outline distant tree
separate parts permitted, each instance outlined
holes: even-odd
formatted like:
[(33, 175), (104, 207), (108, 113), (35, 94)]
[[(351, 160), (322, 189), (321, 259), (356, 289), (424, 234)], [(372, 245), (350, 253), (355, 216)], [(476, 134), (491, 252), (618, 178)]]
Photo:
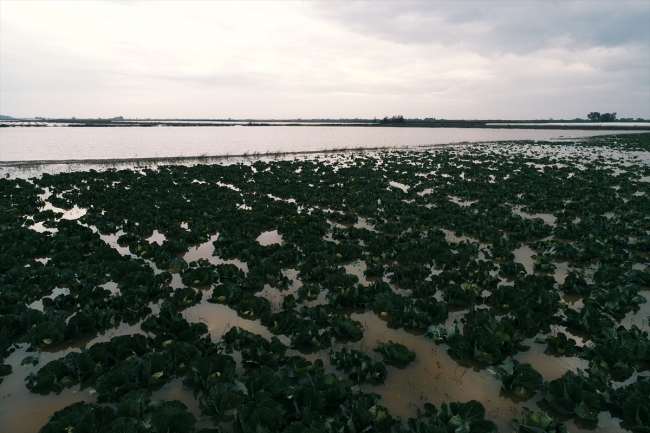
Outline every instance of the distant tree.
[(379, 122), (382, 124), (405, 124), (406, 122), (403, 116), (402, 115), (398, 115), (396, 116), (391, 117), (393, 118), (389, 118), (386, 116)]
[(587, 117), (590, 121), (599, 122), (612, 122), (616, 121), (616, 117), (617, 113), (613, 112), (614, 113), (604, 113), (602, 114), (598, 112), (590, 112)]
[(603, 122), (612, 122), (616, 121), (616, 114), (618, 114), (614, 112), (612, 113), (603, 113), (600, 117), (600, 121)]

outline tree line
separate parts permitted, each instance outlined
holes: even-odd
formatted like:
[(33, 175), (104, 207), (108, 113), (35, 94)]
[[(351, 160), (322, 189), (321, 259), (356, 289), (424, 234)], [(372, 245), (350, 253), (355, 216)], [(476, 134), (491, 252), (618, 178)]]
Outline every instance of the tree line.
[(613, 112), (614, 113), (606, 113), (592, 112), (587, 115), (587, 117), (590, 121), (597, 122), (612, 122), (616, 121), (616, 117), (617, 113)]
[(398, 116), (393, 116), (390, 118), (387, 116), (380, 120), (379, 124), (404, 124), (407, 122), (406, 121), (402, 115), (396, 115)]

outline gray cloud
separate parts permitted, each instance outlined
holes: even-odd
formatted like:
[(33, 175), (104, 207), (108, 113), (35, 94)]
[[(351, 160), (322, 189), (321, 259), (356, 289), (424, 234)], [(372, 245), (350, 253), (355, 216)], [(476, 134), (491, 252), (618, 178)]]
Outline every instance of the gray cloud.
[(567, 1), (477, 2), (207, 2), (182, 3), (172, 2), (48, 2), (35, 7), (32, 2), (3, 2), (0, 20), (0, 113), (15, 116), (111, 116), (117, 113), (132, 117), (373, 117), (399, 113), (411, 117), (478, 118), (574, 118), (592, 111), (616, 111), (623, 117), (647, 117), (650, 113), (650, 2)]
[(593, 47), (613, 47), (630, 44), (639, 44), (647, 47), (650, 39), (650, 1), (420, 1), (406, 2), (327, 2), (317, 3), (316, 8), (321, 15), (361, 34), (371, 34), (384, 40), (404, 44), (440, 44), (478, 51), (524, 54), (547, 48), (582, 49)]

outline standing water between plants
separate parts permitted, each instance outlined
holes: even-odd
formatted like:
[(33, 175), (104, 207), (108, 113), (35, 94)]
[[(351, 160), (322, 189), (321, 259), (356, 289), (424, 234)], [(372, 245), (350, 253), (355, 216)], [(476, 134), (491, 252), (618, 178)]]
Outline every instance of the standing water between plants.
[(2, 354), (0, 426), (11, 432), (303, 432), (464, 432), (650, 431), (648, 308), (650, 232), (650, 134), (593, 138), (579, 143), (507, 142), (463, 147), (454, 150), (354, 152), (244, 163), (82, 171), (0, 180), (3, 205), (0, 236), (0, 350)]

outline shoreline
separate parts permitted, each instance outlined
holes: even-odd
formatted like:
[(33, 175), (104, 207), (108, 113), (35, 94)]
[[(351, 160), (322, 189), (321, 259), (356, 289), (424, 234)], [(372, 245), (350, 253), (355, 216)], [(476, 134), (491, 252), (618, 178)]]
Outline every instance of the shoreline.
[(0, 124), (0, 128), (64, 127), (77, 128), (97, 127), (101, 128), (164, 127), (226, 127), (239, 126), (256, 127), (275, 126), (310, 127), (358, 127), (381, 128), (449, 128), (474, 129), (532, 129), (547, 130), (551, 129), (560, 130), (610, 131), (650, 131), (650, 126), (625, 126), (613, 124), (605, 126), (601, 125), (561, 125), (493, 124), (493, 122), (450, 122), (391, 124), (359, 123), (309, 123), (297, 122), (285, 123), (281, 121), (275, 122), (223, 123), (211, 123), (203, 122), (183, 123), (160, 121), (123, 123), (97, 122), (43, 121), (39, 122), (23, 121), (11, 121), (17, 125), (7, 124)]
[(106, 166), (124, 164), (131, 164), (136, 166), (142, 164), (184, 164), (189, 162), (200, 163), (207, 163), (214, 161), (233, 159), (244, 159), (277, 158), (291, 156), (325, 154), (335, 152), (369, 152), (394, 150), (401, 151), (422, 151), (430, 149), (444, 149), (461, 146), (506, 143), (516, 141), (532, 141), (541, 143), (554, 142), (569, 142), (580, 143), (596, 137), (601, 138), (628, 134), (620, 134), (620, 131), (612, 131), (612, 134), (589, 137), (561, 137), (550, 140), (495, 140), (465, 141), (431, 144), (427, 144), (398, 147), (389, 146), (359, 147), (339, 147), (315, 150), (279, 151), (253, 152), (247, 152), (236, 154), (217, 154), (213, 155), (203, 154), (191, 156), (163, 156), (120, 158), (97, 158), (49, 160), (20, 160), (0, 161), (0, 169), (26, 169), (43, 166), (66, 165), (93, 165)]
[(302, 155), (321, 154), (333, 152), (383, 151), (388, 150), (416, 150), (434, 148), (444, 149), (449, 147), (472, 144), (489, 143), (497, 143), (495, 142), (458, 142), (451, 143), (424, 145), (413, 147), (390, 147), (386, 146), (380, 147), (347, 147), (326, 149), (307, 151), (293, 151), (259, 152), (236, 154), (208, 155), (167, 157), (118, 158), (88, 159), (44, 160), (0, 161), (0, 167), (5, 168), (21, 168), (46, 165), (69, 164), (96, 164), (100, 165), (121, 164), (144, 163), (177, 163), (191, 161), (201, 161), (218, 160), (236, 158), (253, 158), (278, 157), (292, 155)]

